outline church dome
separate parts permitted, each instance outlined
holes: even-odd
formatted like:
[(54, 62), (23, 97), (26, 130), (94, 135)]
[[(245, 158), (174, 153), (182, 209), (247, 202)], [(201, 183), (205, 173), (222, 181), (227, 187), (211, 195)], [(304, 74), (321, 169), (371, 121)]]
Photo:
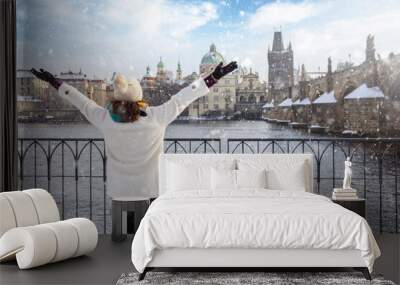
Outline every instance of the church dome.
[(220, 53), (216, 51), (216, 47), (214, 43), (210, 47), (210, 51), (203, 56), (201, 60), (201, 65), (216, 65), (220, 63), (220, 62), (224, 62), (224, 58), (223, 57)]
[(157, 63), (157, 67), (162, 69), (163, 67), (164, 69), (164, 64), (161, 57), (160, 56), (160, 60), (158, 64)]

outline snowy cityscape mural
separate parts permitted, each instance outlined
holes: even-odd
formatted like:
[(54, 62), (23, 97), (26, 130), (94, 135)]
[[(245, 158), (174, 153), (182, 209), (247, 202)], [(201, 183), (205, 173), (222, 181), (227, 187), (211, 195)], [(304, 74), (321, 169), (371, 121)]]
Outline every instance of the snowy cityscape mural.
[(324, 1), (302, 0), (298, 1), (244, 0), (177, 1), (167, 0), (17, 0), (17, 96), (19, 130), (20, 178), (24, 187), (43, 187), (52, 191), (66, 216), (90, 215), (105, 232), (110, 230), (110, 200), (105, 196), (106, 178), (103, 170), (106, 156), (101, 132), (91, 125), (78, 110), (60, 97), (55, 89), (32, 75), (30, 68), (44, 68), (74, 87), (101, 106), (105, 106), (113, 89), (113, 78), (117, 72), (139, 80), (145, 101), (154, 106), (165, 103), (180, 90), (199, 78), (207, 75), (221, 62), (237, 61), (239, 68), (219, 81), (208, 93), (191, 104), (166, 130), (165, 152), (199, 152), (287, 153), (308, 152), (315, 154), (315, 190), (329, 197), (333, 188), (341, 184), (344, 161), (348, 156), (352, 158), (354, 176), (353, 183), (360, 197), (367, 199), (367, 217), (375, 230), (399, 232), (398, 159), (400, 148), (400, 109), (400, 5), (400, 1), (346, 0)]
[[(99, 104), (104, 105), (107, 100), (107, 94), (113, 91), (111, 77), (117, 71), (139, 78), (144, 92), (144, 98), (152, 105), (162, 104), (181, 89), (199, 77), (210, 72), (219, 62), (238, 61), (241, 68), (216, 85), (208, 95), (196, 101), (180, 116), (180, 120), (210, 120), (261, 119), (318, 133), (328, 132), (347, 135), (394, 135), (400, 131), (399, 111), (400, 59), (394, 34), (390, 42), (384, 41), (392, 35), (396, 20), (370, 25), (347, 35), (336, 30), (326, 33), (341, 21), (355, 20), (357, 13), (349, 20), (347, 12), (332, 19), (322, 18), (329, 9), (343, 9), (339, 0), (324, 4), (317, 1), (294, 2), (254, 1), (250, 6), (240, 1), (196, 2), (157, 1), (151, 4), (145, 1), (29, 1), (19, 0), (18, 19), (19, 36), (18, 104), (19, 122), (81, 122), (85, 119), (71, 106), (56, 95), (55, 90), (32, 76), (29, 70), (31, 66), (44, 67), (56, 73), (58, 77), (70, 83)], [(378, 15), (391, 17), (394, 8), (399, 12), (400, 6), (391, 1), (392, 11), (370, 0), (370, 15), (358, 15), (359, 20), (369, 21)], [(310, 21), (319, 21), (324, 28), (311, 27)], [(71, 31), (75, 33), (68, 33), (66, 40), (59, 31)], [(179, 21), (187, 22), (187, 28), (180, 27)], [(281, 11), (286, 11), (280, 19), (276, 14)], [(353, 1), (354, 9), (362, 2)]]

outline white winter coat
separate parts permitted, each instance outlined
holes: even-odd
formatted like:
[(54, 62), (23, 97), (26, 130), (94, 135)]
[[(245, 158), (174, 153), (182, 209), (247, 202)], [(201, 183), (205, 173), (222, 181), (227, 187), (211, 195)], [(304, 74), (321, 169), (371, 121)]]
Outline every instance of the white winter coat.
[(163, 150), (163, 144), (165, 129), (187, 106), (198, 98), (207, 94), (209, 90), (203, 79), (199, 79), (180, 91), (164, 104), (158, 106), (146, 108), (147, 117), (141, 117), (133, 123), (117, 123), (112, 120), (109, 113), (105, 108), (101, 107), (81, 93), (75, 88), (64, 82), (58, 90), (59, 95), (78, 108), (87, 119), (102, 132), (105, 141), (107, 160), (106, 170), (107, 178), (107, 192), (113, 199), (141, 197), (149, 198), (158, 196), (158, 171), (159, 157)]

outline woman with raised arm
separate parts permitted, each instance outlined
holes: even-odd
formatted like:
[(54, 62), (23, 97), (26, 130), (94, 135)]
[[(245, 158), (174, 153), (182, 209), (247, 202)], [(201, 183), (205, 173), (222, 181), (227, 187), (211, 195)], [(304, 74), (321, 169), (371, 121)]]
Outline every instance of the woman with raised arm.
[(32, 69), (32, 73), (38, 78), (47, 82), (58, 90), (58, 94), (79, 109), (89, 122), (95, 126), (102, 132), (105, 142), (107, 157), (106, 171), (107, 175), (107, 192), (113, 199), (138, 197), (153, 198), (158, 197), (158, 171), (159, 157), (163, 150), (163, 142), (166, 127), (192, 102), (208, 93), (210, 88), (221, 78), (237, 68), (237, 62), (232, 62), (224, 66), (221, 62), (212, 73), (205, 77), (197, 80), (182, 90), (165, 103), (159, 106), (147, 106), (142, 100), (142, 90), (139, 82), (135, 79), (127, 80), (123, 75), (117, 75), (114, 81), (114, 94), (105, 108), (101, 107), (74, 88), (43, 69), (38, 70)]

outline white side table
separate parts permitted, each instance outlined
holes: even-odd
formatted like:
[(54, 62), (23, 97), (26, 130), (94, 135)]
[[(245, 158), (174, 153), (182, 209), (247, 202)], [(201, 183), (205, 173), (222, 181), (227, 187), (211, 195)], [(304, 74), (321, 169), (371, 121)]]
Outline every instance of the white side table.
[[(124, 240), (127, 238), (127, 234), (130, 233), (135, 233), (152, 200), (154, 200), (146, 197), (120, 197), (112, 200), (112, 241), (116, 241), (119, 242)], [(129, 226), (133, 226), (133, 232), (128, 232), (128, 230)], [(128, 214), (133, 214), (133, 219), (128, 219)], [(130, 225), (127, 225), (129, 221)]]

